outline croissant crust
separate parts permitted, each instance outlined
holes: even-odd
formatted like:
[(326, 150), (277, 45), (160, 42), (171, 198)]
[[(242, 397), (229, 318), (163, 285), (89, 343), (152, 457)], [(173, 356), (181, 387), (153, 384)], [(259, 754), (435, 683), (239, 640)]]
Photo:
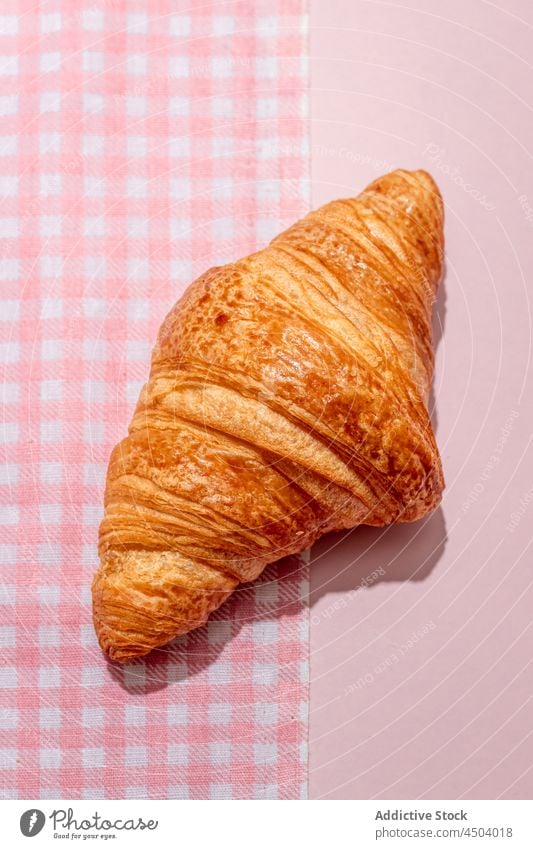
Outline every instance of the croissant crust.
[(443, 265), (443, 204), (437, 187), (427, 172), (398, 170), (375, 181), (357, 197), (334, 201), (313, 212), (273, 240), (268, 247), (233, 264), (209, 270), (191, 285), (163, 322), (152, 358), (150, 377), (141, 394), (126, 438), (115, 447), (110, 458), (99, 542), (101, 564), (93, 583), (94, 624), (102, 649), (113, 659), (124, 662), (201, 625), (240, 583), (254, 580), (270, 562), (308, 548), (322, 533), (363, 524), (382, 525), (419, 519), (438, 505), (444, 485), (441, 464), (427, 408), (428, 393), (433, 370), (431, 311)]

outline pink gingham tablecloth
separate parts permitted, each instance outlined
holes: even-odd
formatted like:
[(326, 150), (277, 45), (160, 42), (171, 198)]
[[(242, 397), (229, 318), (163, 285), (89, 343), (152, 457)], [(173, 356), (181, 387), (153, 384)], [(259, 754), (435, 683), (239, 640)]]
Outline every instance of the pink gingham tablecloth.
[(99, 651), (91, 623), (90, 582), (97, 564), (96, 543), (106, 465), (111, 448), (125, 432), (140, 386), (147, 376), (150, 350), (161, 320), (188, 283), (204, 270), (255, 250), (308, 209), (304, 0), (193, 3), (176, 0), (103, 0), (34, 2), (3, 0), (0, 11), (0, 560), (0, 796), (8, 798), (296, 798), (306, 794), (307, 662), (306, 564), (296, 558), (269, 569), (255, 587), (242, 588), (204, 627), (145, 660), (122, 668), (108, 665)]

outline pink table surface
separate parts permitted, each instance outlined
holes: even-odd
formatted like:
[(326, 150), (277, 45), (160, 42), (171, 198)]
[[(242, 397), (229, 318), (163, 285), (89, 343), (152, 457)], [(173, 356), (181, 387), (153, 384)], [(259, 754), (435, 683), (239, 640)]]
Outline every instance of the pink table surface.
[(333, 798), (531, 798), (533, 790), (533, 745), (531, 722), (532, 585), (530, 543), (533, 518), (530, 365), (533, 175), (531, 164), (531, 48), (533, 9), (527, 2), (490, 3), (479, 0), (372, 2), (311, 0), (311, 150), (314, 206), (337, 196), (352, 195), (378, 175), (394, 167), (427, 168), (439, 182), (446, 204), (447, 271), (436, 310), (437, 359), (434, 415), (448, 485), (441, 510), (425, 523), (384, 530), (363, 529), (325, 539), (312, 551), (310, 796)]

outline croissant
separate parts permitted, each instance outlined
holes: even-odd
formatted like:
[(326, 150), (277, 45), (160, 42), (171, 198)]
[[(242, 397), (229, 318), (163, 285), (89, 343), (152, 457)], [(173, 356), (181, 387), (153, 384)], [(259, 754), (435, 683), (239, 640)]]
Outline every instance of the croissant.
[(444, 485), (441, 463), (427, 408), (434, 359), (430, 316), (443, 265), (443, 204), (438, 188), (427, 172), (397, 170), (373, 182), (356, 198), (329, 202), (274, 239), (268, 247), (235, 263), (209, 270), (192, 284), (164, 321), (153, 353), (149, 380), (142, 390), (127, 437), (115, 447), (110, 458), (99, 542), (100, 566), (93, 583), (94, 624), (101, 647), (114, 660), (125, 662), (203, 624), (240, 583), (254, 580), (270, 562), (308, 548), (321, 534), (362, 524), (377, 525), (418, 520), (438, 505)]

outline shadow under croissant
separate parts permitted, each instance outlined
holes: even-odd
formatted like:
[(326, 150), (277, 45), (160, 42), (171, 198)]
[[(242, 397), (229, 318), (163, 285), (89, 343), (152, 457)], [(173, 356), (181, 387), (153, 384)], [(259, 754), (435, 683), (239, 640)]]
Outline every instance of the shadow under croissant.
[[(309, 599), (301, 599), (297, 583), (286, 580), (302, 568), (300, 560), (294, 557), (284, 559), (268, 567), (254, 585), (243, 585), (210, 618), (208, 624), (123, 667), (108, 661), (108, 674), (130, 694), (148, 693), (191, 678), (212, 665), (231, 640), (237, 636), (242, 626), (251, 621), (260, 628), (260, 622), (279, 622), (282, 617), (297, 618), (301, 612), (302, 603), (313, 607), (322, 596), (359, 589), (366, 591), (384, 581), (422, 581), (430, 574), (443, 553), (447, 538), (443, 512), (441, 507), (434, 513), (415, 523), (392, 525), (380, 528), (360, 526), (350, 531), (326, 534), (312, 547), (310, 560), (312, 581)], [(232, 655), (232, 675), (238, 674), (239, 658), (237, 650), (237, 656)], [(243, 646), (244, 653), (250, 650)]]
[(355, 589), (368, 590), (382, 582), (421, 581), (428, 577), (442, 556), (447, 540), (445, 521), (443, 512), (440, 506), (434, 513), (417, 522), (385, 526), (380, 528), (361, 526), (350, 531), (328, 534), (318, 541), (312, 549), (310, 604), (312, 608), (325, 594), (348, 592)]

